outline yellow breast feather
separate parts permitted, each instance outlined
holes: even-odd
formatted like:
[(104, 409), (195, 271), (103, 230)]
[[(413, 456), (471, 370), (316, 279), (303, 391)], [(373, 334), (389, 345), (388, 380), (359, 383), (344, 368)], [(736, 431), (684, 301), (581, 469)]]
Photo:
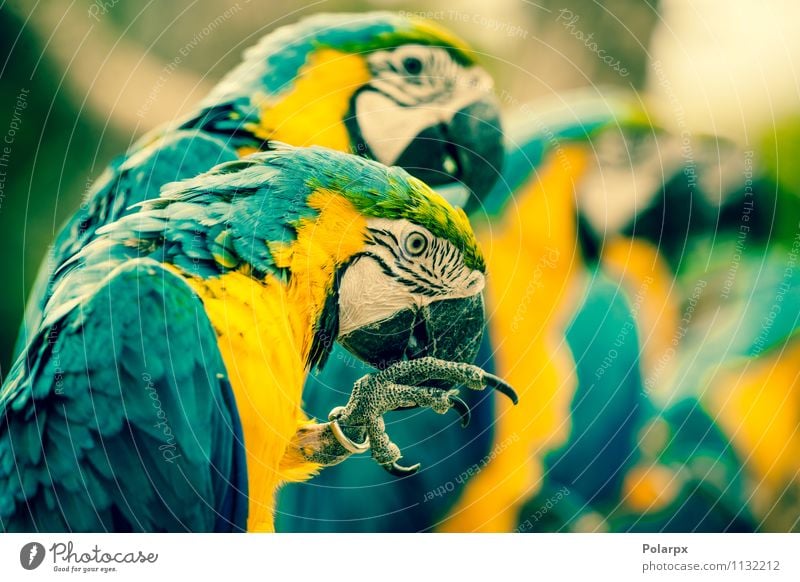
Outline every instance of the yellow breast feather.
[(337, 268), (362, 247), (365, 234), (365, 220), (348, 201), (334, 193), (321, 191), (310, 196), (309, 205), (320, 212), (316, 219), (306, 219), (297, 226), (297, 239), (288, 244), (270, 245), (277, 266), (292, 271), (288, 283), (270, 274), (262, 281), (252, 277), (246, 269), (230, 271), (211, 279), (186, 278), (201, 299), (218, 337), (218, 343), (235, 396), (242, 424), (247, 458), (250, 501), (248, 531), (273, 531), (274, 494), (282, 482), (306, 479), (315, 473), (317, 465), (306, 462), (290, 445), (298, 428), (309, 422), (302, 409), (301, 399), (315, 323), (320, 316)]

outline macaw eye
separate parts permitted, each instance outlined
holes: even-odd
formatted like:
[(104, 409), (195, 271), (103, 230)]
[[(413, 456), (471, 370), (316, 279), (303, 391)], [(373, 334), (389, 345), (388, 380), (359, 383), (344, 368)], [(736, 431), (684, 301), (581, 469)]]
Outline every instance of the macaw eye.
[(416, 75), (420, 73), (422, 69), (422, 62), (418, 58), (414, 57), (406, 57), (403, 61), (403, 66), (407, 73), (411, 75)]
[(405, 240), (404, 246), (407, 253), (411, 256), (419, 256), (427, 250), (428, 244), (427, 238), (422, 234), (418, 232), (411, 232)]

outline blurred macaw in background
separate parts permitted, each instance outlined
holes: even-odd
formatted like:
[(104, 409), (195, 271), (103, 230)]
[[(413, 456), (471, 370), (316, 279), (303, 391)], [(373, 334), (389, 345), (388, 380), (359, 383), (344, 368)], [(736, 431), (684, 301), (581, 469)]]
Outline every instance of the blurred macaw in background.
[[(628, 107), (603, 129), (590, 134), (586, 154), (591, 162), (574, 175), (575, 215), (582, 254), (589, 267), (583, 295), (564, 336), (574, 358), (577, 386), (564, 424), (571, 426), (568, 442), (545, 455), (542, 486), (519, 511), (517, 531), (783, 531), (797, 527), (798, 512), (790, 492), (798, 486), (792, 460), (798, 420), (795, 406), (783, 404), (798, 390), (793, 345), (800, 315), (800, 281), (794, 268), (800, 244), (797, 234), (797, 190), (780, 186), (780, 178), (757, 160), (764, 154), (739, 149), (727, 141), (711, 137), (692, 140), (690, 145), (656, 126), (642, 111)], [(490, 496), (478, 493), (458, 505), (458, 529), (485, 529), (492, 522), (475, 514), (474, 507)], [(500, 365), (497, 370), (519, 385), (526, 403), (525, 385)], [(773, 322), (776, 303), (789, 315)], [(739, 248), (743, 233), (747, 233), (748, 253)], [(551, 156), (572, 147), (561, 142)], [(746, 370), (738, 379), (731, 370)]]
[[(466, 215), (403, 170), (324, 148), (297, 148), (276, 145), (272, 151), (225, 163), (198, 177), (167, 185), (159, 198), (142, 203), (139, 210), (99, 229), (95, 238), (54, 273), (54, 288), (37, 331), (0, 389), (0, 529), (15, 531), (272, 531), (275, 490), (282, 482), (307, 479), (322, 466), (347, 457), (352, 436), (338, 436), (333, 428), (359, 427), (358, 442), (369, 442), (374, 460), (393, 472), (403, 471), (397, 463), (402, 454), (386, 433), (382, 414), (400, 407), (429, 407), (444, 415), (452, 407), (467, 418), (470, 410), (457, 396), (459, 384), (477, 390), (490, 385), (514, 397), (508, 386), (466, 363), (474, 358), (485, 322), (482, 298), (485, 264)], [(306, 372), (324, 363), (335, 340), (374, 366), (386, 366), (368, 385), (362, 380), (334, 422), (318, 424), (307, 419), (300, 404)], [(450, 382), (445, 389), (427, 384), (429, 380)], [(417, 359), (401, 361), (410, 350)]]

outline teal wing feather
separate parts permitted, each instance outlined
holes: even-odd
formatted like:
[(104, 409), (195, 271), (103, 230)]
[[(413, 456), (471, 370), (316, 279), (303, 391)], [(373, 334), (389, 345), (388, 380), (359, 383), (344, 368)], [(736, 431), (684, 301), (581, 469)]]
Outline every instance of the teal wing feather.
[(617, 285), (597, 271), (566, 333), (566, 338), (575, 358), (578, 383), (571, 408), (571, 436), (564, 448), (548, 458), (547, 469), (550, 476), (574, 489), (590, 502), (602, 502), (619, 496), (625, 471), (638, 459), (635, 449), (636, 433), (652, 406), (643, 389), (639, 360), (639, 342), (636, 323), (625, 294)]
[[(782, 246), (749, 248), (745, 251), (737, 251), (737, 241), (728, 239), (717, 243), (713, 252), (702, 260), (698, 257), (681, 278), (686, 287), (698, 289), (698, 298), (692, 323), (683, 339), (681, 350), (685, 356), (679, 359), (668, 381), (672, 392), (684, 396), (700, 396), (707, 387), (708, 377), (713, 375), (727, 362), (740, 362), (780, 349), (785, 349), (789, 342), (800, 333), (800, 270), (795, 268), (800, 242), (799, 237), (794, 247), (786, 248)], [(738, 262), (730, 259), (741, 252)]]
[(41, 266), (27, 305), (26, 311), (15, 349), (15, 355), (19, 354), (37, 329), (41, 319), (42, 311), (51, 293), (51, 276), (56, 269), (93, 239), (98, 229), (116, 220), (130, 211), (132, 205), (158, 197), (161, 187), (167, 183), (196, 176), (220, 163), (236, 159), (236, 151), (225, 141), (210, 136), (199, 130), (192, 129), (172, 132), (154, 143), (133, 150), (113, 161), (111, 165), (97, 180), (80, 209), (60, 231), (46, 260)]
[(74, 266), (64, 277), (63, 293), (57, 289), (39, 331), (14, 366), (0, 394), (0, 531), (240, 531), (247, 525), (247, 479), (240, 424), (215, 335), (198, 298), (182, 280), (150, 259), (133, 259), (113, 267)]

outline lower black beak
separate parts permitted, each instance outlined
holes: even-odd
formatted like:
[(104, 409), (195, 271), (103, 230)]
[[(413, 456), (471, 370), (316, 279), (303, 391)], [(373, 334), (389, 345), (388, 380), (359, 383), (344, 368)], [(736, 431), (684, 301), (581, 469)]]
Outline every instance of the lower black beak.
[(469, 211), (480, 205), (481, 200), (490, 190), (501, 174), (503, 158), (503, 135), (500, 123), (498, 107), (494, 99), (486, 98), (459, 110), (448, 124), (444, 123), (427, 128), (416, 136), (394, 163), (433, 187), (448, 185), (455, 183), (461, 184), (470, 191), (465, 210)]
[(427, 355), (449, 361), (472, 363), (478, 351), (485, 322), (484, 304), (481, 293), (470, 297), (437, 301), (417, 310), (406, 309), (385, 320), (359, 328), (339, 338), (340, 343), (359, 358), (379, 369), (383, 369), (403, 359), (416, 359)]
[(427, 356), (431, 356), (449, 361), (472, 363), (476, 357), (482, 336), (485, 322), (484, 304), (482, 294), (476, 294), (471, 297), (438, 301), (430, 304), (420, 310), (405, 354), (411, 359)]

